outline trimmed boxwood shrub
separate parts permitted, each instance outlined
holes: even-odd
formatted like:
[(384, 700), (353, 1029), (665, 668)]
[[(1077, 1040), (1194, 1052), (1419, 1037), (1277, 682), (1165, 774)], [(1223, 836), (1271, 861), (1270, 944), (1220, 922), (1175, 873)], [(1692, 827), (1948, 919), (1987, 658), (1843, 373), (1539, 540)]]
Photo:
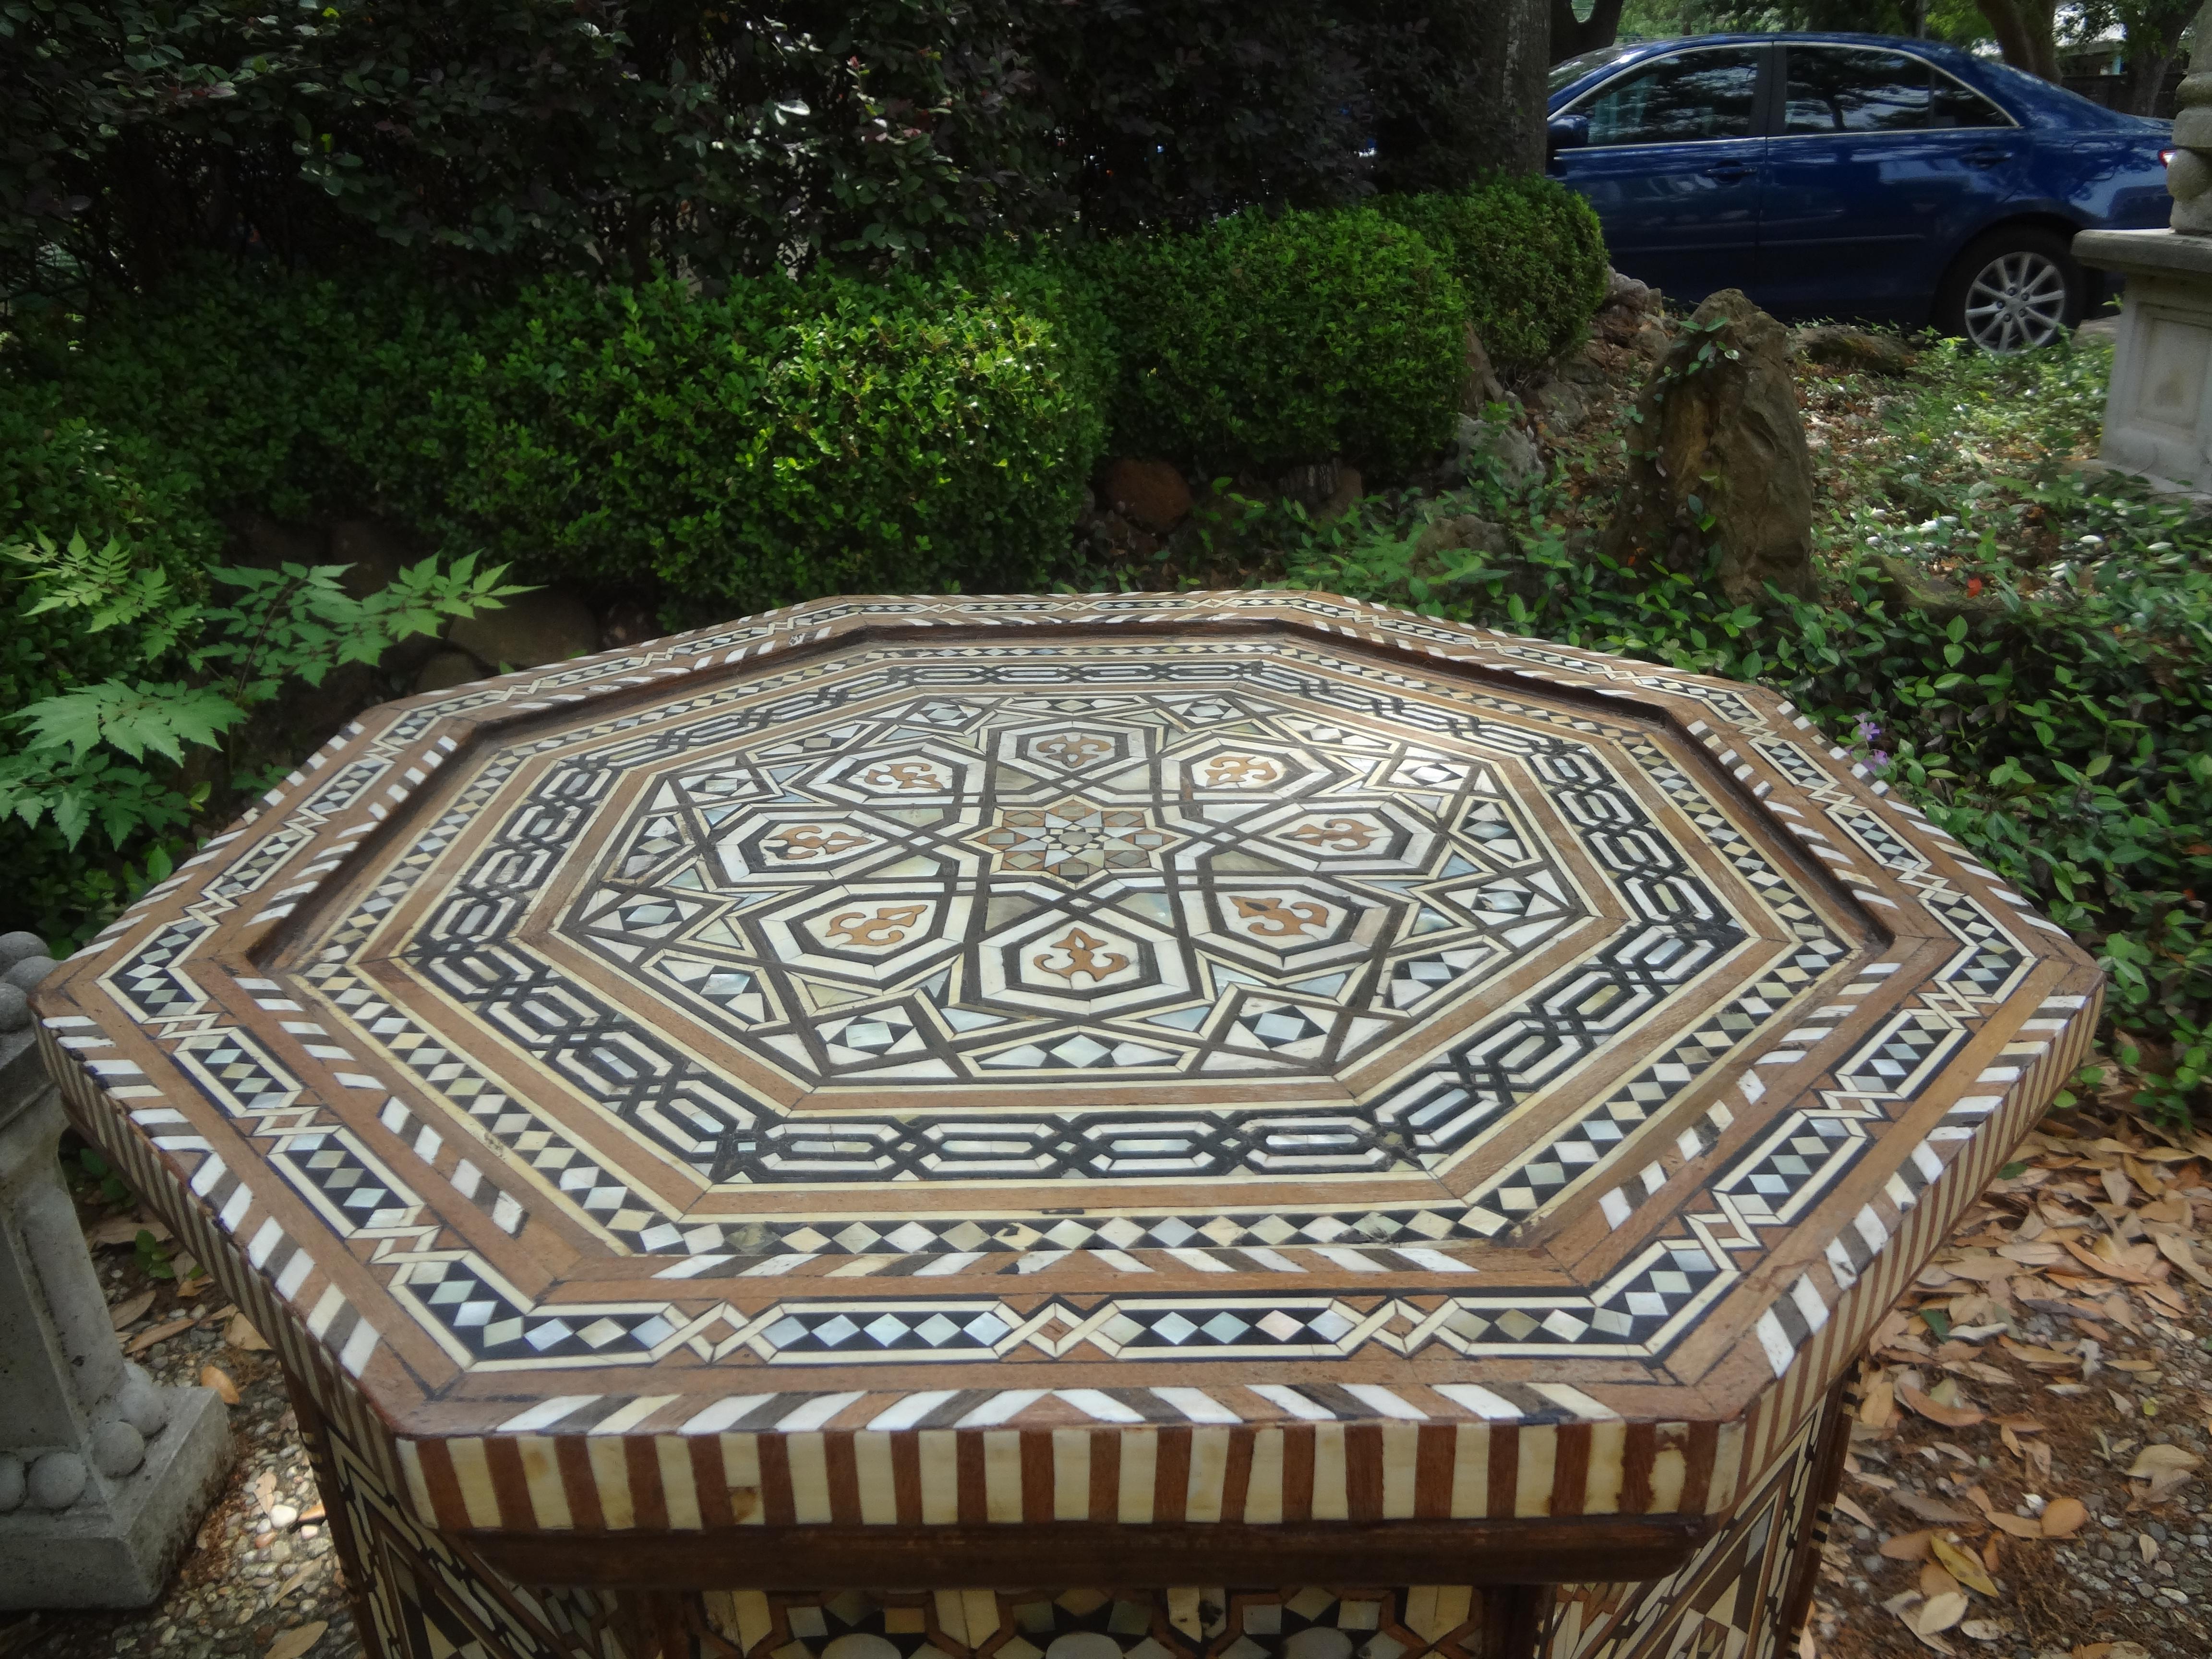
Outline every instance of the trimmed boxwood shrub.
[(670, 278), (630, 289), (552, 279), (485, 319), (432, 392), (422, 451), (441, 454), (412, 515), (537, 574), (568, 576), (603, 586), (652, 579), (695, 613), (732, 614), (829, 592), (1021, 585), (1066, 537), (1101, 442), (1104, 361), (1079, 301), (1042, 271), (1006, 277), (981, 264), (963, 277), (903, 278), (876, 284), (828, 276), (736, 282), (720, 297), (700, 297)]
[(1421, 236), (1366, 209), (1232, 216), (1195, 233), (1106, 244), (1085, 256), (1114, 328), (1122, 369), (1112, 414), (1113, 446), (1120, 453), (1167, 457), (1208, 469), (1270, 469), (1340, 454), (1383, 476), (1403, 476), (1431, 457), (1450, 436), (1462, 368), (1466, 295), (1449, 268)]
[[(113, 314), (50, 360), (63, 374), (58, 387), (0, 379), (0, 406), (29, 397), (117, 426), (157, 410), (161, 446), (213, 550), (221, 536), (209, 516), (246, 507), (291, 517), (374, 511), (405, 523), (449, 553), (480, 550), (514, 563), (518, 576), (666, 595), (683, 617), (727, 616), (836, 592), (1022, 584), (1065, 542), (1102, 441), (1111, 360), (1096, 307), (1051, 262), (974, 256), (943, 275), (871, 283), (831, 276), (738, 281), (711, 297), (665, 277), (633, 288), (550, 278), (502, 302), (467, 305), (369, 280), (349, 288), (261, 270), (204, 270)], [(58, 508), (22, 513), (21, 524), (68, 533)]]
[(1507, 374), (1527, 368), (1573, 346), (1608, 290), (1609, 264), (1597, 216), (1586, 200), (1552, 179), (1498, 175), (1457, 192), (1379, 198), (1375, 210), (1417, 233), (1437, 251), (1466, 291), (1468, 313), (1494, 364)]

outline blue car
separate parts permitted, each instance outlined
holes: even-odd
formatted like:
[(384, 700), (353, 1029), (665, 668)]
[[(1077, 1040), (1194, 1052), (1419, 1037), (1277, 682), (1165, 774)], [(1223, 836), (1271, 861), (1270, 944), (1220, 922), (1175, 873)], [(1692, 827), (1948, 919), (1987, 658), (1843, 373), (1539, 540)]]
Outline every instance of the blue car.
[(2171, 154), (2170, 123), (2118, 113), (2021, 71), (1932, 42), (1848, 34), (1717, 35), (1607, 48), (1562, 63), (1550, 72), (1550, 172), (1594, 204), (1617, 268), (1686, 303), (1732, 286), (1784, 318), (1842, 317), (1940, 329), (1999, 352), (2050, 343), (2103, 299), (2100, 279), (2069, 257), (2069, 240), (2078, 229), (2163, 228), (2171, 209), (2163, 168)]

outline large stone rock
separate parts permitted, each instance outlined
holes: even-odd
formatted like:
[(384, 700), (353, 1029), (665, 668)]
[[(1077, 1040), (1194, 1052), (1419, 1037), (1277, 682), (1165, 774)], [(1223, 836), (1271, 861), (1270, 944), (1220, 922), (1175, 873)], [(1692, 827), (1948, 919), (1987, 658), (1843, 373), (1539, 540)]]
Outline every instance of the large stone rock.
[(1124, 459), (1113, 462), (1107, 473), (1103, 495), (1106, 504), (1129, 521), (1156, 534), (1166, 534), (1192, 512), (1194, 501), (1190, 488), (1177, 468), (1164, 460)]
[(473, 655), (486, 669), (496, 672), (542, 665), (597, 653), (600, 648), (600, 626), (592, 609), (573, 592), (560, 587), (543, 587), (509, 599), (501, 608), (454, 623), (447, 632), (448, 645)]
[(469, 653), (446, 647), (436, 652), (423, 663), (412, 678), (411, 690), (418, 695), (444, 690), (484, 678), (484, 667)]
[(1902, 375), (1914, 368), (1918, 356), (1895, 336), (1833, 325), (1797, 330), (1791, 344), (1795, 356), (1821, 366), (1887, 377)]
[(1544, 464), (1534, 439), (1521, 427), (1509, 421), (1498, 421), (1462, 415), (1454, 441), (1455, 458), (1462, 469), (1486, 465), (1501, 483), (1517, 489), (1542, 478)]
[(1812, 592), (1812, 465), (1787, 361), (1788, 336), (1782, 325), (1754, 306), (1740, 290), (1724, 289), (1707, 298), (1638, 399), (1627, 482), (1603, 545), (1613, 557), (1645, 556), (1676, 570), (1702, 570), (1708, 548), (1717, 552), (1717, 585), (1730, 604), (1757, 601), (1770, 583), (1784, 592), (1805, 597)]
[(2002, 596), (1981, 587), (1978, 580), (1972, 589), (1937, 575), (1907, 558), (1883, 554), (1876, 561), (1884, 575), (1883, 597), (1893, 613), (1917, 611), (1942, 624), (1964, 616), (1970, 623), (1994, 620), (2005, 615), (2007, 607)]

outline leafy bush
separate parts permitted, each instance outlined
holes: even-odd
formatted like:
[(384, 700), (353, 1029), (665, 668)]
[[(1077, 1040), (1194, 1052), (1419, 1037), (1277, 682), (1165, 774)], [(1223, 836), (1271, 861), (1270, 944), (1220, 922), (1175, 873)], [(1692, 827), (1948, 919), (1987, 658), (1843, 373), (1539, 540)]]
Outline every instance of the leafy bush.
[(1584, 198), (1553, 180), (1539, 177), (1492, 177), (1456, 192), (1378, 198), (1376, 210), (1417, 233), (1440, 255), (1466, 294), (1469, 316), (1495, 366), (1509, 374), (1556, 356), (1575, 343), (1608, 291), (1609, 264), (1596, 215)]
[[(193, 545), (203, 558), (221, 544), (212, 515), (250, 508), (288, 518), (376, 512), (453, 550), (491, 549), (534, 579), (568, 578), (596, 589), (665, 594), (688, 616), (730, 615), (836, 591), (1021, 585), (1066, 535), (1100, 446), (1111, 357), (1096, 306), (1052, 261), (1000, 255), (951, 261), (940, 276), (744, 278), (708, 296), (671, 277), (628, 288), (550, 277), (504, 303), (434, 307), (425, 293), (374, 280), (354, 288), (262, 270), (203, 266), (43, 349), (64, 377), (55, 390), (21, 374), (0, 383), (0, 407), (75, 411), (119, 424), (158, 410), (179, 495), (206, 531)], [(56, 501), (0, 518), (0, 533), (34, 526), (65, 536), (84, 516)]]
[(741, 612), (826, 592), (1023, 585), (1068, 531), (1101, 442), (1103, 363), (1097, 325), (1082, 315), (1079, 298), (1036, 272), (999, 282), (981, 264), (965, 278), (898, 278), (877, 285), (829, 276), (737, 282), (720, 297), (696, 297), (672, 279), (621, 289), (555, 278), (487, 319), (429, 396), (434, 466), (418, 474), (415, 517), (448, 535), (526, 561), (531, 574), (569, 576), (601, 586), (657, 582), (696, 614)]
[(1114, 446), (1121, 453), (1167, 457), (1213, 470), (1272, 469), (1340, 454), (1385, 475), (1403, 475), (1433, 455), (1451, 434), (1462, 369), (1466, 298), (1461, 285), (1423, 239), (1367, 208), (1330, 212), (1235, 216), (1194, 234), (1121, 241), (1092, 251), (1086, 257), (1122, 359), (1112, 420)]
[[(1419, 550), (1419, 526), (1385, 512), (1309, 537), (1291, 549), (1290, 581), (1705, 672), (1772, 684), (2095, 953), (2111, 977), (2108, 1010), (2153, 1079), (2143, 1103), (2169, 1115), (2185, 1115), (2212, 1066), (2212, 528), (2179, 506), (2091, 486), (2055, 464), (2098, 428), (2108, 355), (2062, 348), (2008, 359), (1944, 354), (1927, 382), (1887, 416), (1898, 458), (1869, 464), (1869, 499), (1822, 525), (1823, 590), (1815, 599), (1730, 607), (1693, 574), (1627, 569), (1561, 532), (1571, 509), (1559, 483), (1519, 497), (1486, 479), (1433, 511), (1476, 511), (1519, 529), (1515, 554)], [(1924, 561), (1941, 553), (1958, 581), (1995, 599), (1978, 619), (1901, 607), (1887, 556)], [(2039, 544), (2069, 554), (2047, 568), (2024, 570), (2013, 556)], [(1990, 477), (1990, 455), (2009, 447), (2028, 462), (2013, 479)]]
[[(465, 557), (446, 571), (427, 559), (367, 599), (350, 597), (339, 584), (346, 566), (210, 569), (209, 580), (241, 591), (231, 605), (210, 605), (115, 538), (94, 550), (80, 532), (64, 545), (37, 532), (28, 542), (0, 545), (24, 588), (21, 617), (65, 618), (78, 636), (100, 641), (112, 675), (75, 680), (8, 714), (26, 733), (16, 752), (0, 754), (0, 824), (21, 842), (10, 909), (28, 896), (46, 936), (60, 939), (75, 931), (69, 908), (95, 911), (132, 885), (166, 875), (175, 844), (218, 787), (263, 782), (236, 776), (240, 757), (226, 744), (256, 706), (270, 702), (294, 679), (314, 687), (343, 663), (375, 664), (398, 641), (438, 632), (448, 619), (472, 616), (519, 591)], [(94, 830), (119, 860), (137, 860), (137, 868), (76, 870), (54, 854), (74, 854)]]
[(644, 280), (657, 260), (712, 282), (829, 263), (879, 270), (1012, 234), (1079, 226), (1115, 232), (1206, 220), (1240, 206), (1328, 205), (1354, 199), (1371, 167), (1401, 187), (1463, 179), (1478, 156), (1533, 161), (1522, 21), (1510, 9), (1309, 0), (799, 0), (769, 10), (678, 0), (646, 8), (623, 0), (391, 0), (363, 6), (248, 7), (222, 0), (38, 0), (0, 7), (0, 289), (156, 285), (191, 252), (270, 251), (289, 269), (348, 275), (369, 251), (392, 245), (469, 283), (510, 282), (550, 271)]
[[(128, 428), (109, 428), (64, 412), (60, 387), (33, 382), (11, 387), (0, 398), (0, 541), (29, 526), (54, 526), (64, 538), (76, 531), (101, 542), (115, 539), (140, 550), (141, 560), (185, 594), (197, 592), (201, 566), (221, 547), (221, 531), (196, 498), (197, 480), (167, 446)], [(12, 613), (0, 630), (0, 709), (15, 710), (72, 682), (105, 678), (127, 664), (130, 653), (121, 636), (87, 632), (74, 617), (47, 612), (21, 615), (22, 570), (0, 560), (0, 613)]]

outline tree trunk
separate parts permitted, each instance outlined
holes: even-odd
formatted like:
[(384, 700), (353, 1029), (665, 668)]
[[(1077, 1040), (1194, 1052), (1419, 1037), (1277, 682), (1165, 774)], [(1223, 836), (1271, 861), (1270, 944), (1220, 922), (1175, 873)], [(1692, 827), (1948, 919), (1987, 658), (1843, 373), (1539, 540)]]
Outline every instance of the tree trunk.
[(2055, 38), (2055, 0), (1976, 0), (1976, 4), (1996, 36), (2005, 63), (2055, 82), (2060, 79)]
[(1590, 51), (1615, 44), (1625, 0), (1593, 0), (1589, 16), (1586, 21), (1576, 16), (1574, 0), (1551, 0), (1548, 45), (1549, 62), (1556, 64)]
[(1545, 156), (1546, 85), (1549, 15), (1547, 0), (1459, 0), (1452, 8), (1480, 42), (1474, 58), (1470, 116), (1477, 149), (1486, 165), (1514, 173), (1541, 169)]
[(2168, 55), (2131, 52), (2126, 65), (2126, 86), (2124, 107), (2127, 112), (2141, 116), (2153, 115), (2173, 58)]

